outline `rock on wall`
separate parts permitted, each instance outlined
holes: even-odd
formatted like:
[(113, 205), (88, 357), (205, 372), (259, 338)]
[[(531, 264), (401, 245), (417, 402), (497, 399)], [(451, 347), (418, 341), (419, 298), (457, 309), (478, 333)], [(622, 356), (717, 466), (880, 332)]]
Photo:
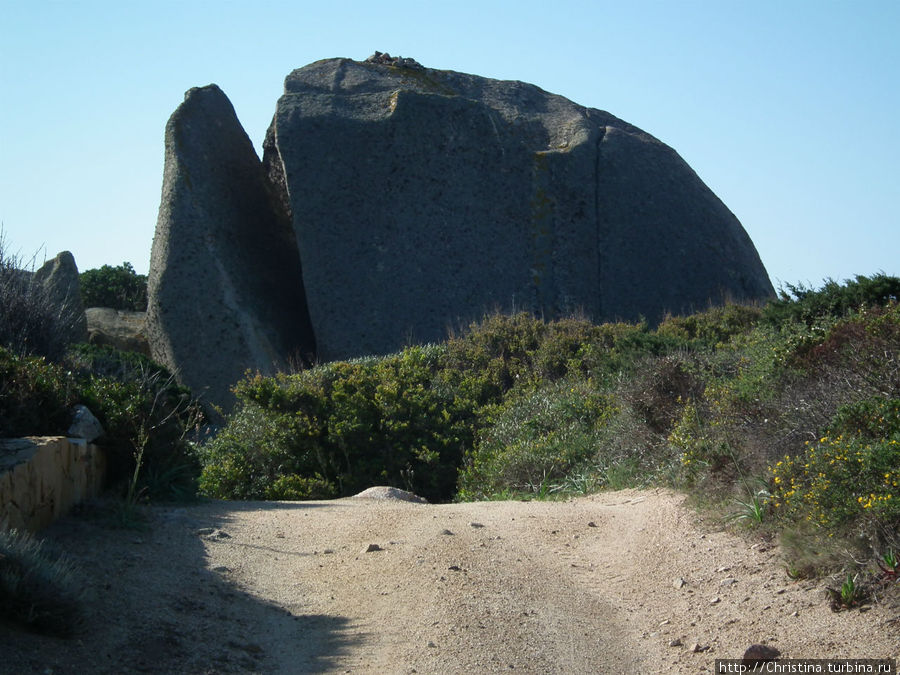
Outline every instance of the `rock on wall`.
[(82, 440), (59, 437), (36, 437), (31, 438), (0, 440), (0, 527), (22, 529), (34, 532), (48, 525), (71, 509), (75, 504), (99, 494), (103, 487), (106, 471), (106, 459), (101, 449)]
[(292, 359), (299, 361), (315, 350), (305, 305), (304, 287), (296, 244), (287, 216), (270, 194), (258, 156), (235, 115), (233, 107), (218, 87), (212, 85), (190, 90), (167, 124), (165, 142), (166, 153), (161, 206), (153, 243), (148, 284), (148, 307), (146, 334), (154, 358), (173, 370), (177, 379), (214, 404), (230, 407), (233, 397), (229, 389), (249, 368), (268, 373), (287, 368)]

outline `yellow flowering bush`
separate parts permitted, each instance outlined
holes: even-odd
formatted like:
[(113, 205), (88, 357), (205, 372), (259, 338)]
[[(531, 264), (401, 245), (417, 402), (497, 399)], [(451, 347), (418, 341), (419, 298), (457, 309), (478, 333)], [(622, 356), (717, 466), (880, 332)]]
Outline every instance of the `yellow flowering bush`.
[(777, 512), (793, 518), (803, 518), (819, 526), (830, 529), (861, 519), (888, 527), (900, 524), (900, 400), (872, 398), (841, 409), (836, 416), (830, 430), (815, 442), (808, 442), (800, 453), (786, 456), (770, 468), (772, 489), (770, 502)]
[(668, 442), (681, 453), (681, 464), (686, 477), (689, 481), (698, 478), (707, 470), (716, 471), (726, 464), (734, 462), (734, 454), (727, 440), (721, 417), (716, 414), (715, 403), (710, 406), (711, 410), (703, 412), (697, 404), (689, 402), (684, 405), (681, 416), (676, 421), (667, 438)]

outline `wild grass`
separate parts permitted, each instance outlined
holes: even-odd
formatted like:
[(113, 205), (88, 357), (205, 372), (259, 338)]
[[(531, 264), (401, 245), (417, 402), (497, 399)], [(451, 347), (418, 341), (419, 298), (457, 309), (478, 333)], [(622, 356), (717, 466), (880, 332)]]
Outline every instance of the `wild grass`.
[(63, 555), (51, 552), (42, 542), (26, 532), (14, 530), (0, 531), (0, 618), (36, 632), (65, 637), (71, 636), (77, 631), (82, 615), (81, 597), (78, 578), (74, 564)]

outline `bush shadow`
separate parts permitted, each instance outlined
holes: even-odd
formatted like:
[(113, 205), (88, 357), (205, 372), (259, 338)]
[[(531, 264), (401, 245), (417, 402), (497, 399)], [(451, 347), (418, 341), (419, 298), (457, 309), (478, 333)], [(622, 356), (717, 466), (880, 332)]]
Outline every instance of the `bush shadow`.
[(227, 568), (209, 569), (205, 538), (214, 536), (231, 523), (230, 512), (254, 509), (307, 509), (322, 505), (307, 503), (222, 503), (145, 509), (145, 522), (140, 529), (113, 529), (104, 507), (89, 506), (38, 533), (47, 548), (65, 554), (76, 566), (75, 582), (82, 595), (83, 615), (72, 638), (58, 638), (26, 632), (15, 626), (0, 624), (0, 673), (145, 673), (322, 672), (336, 669), (343, 658), (364, 638), (345, 617), (295, 613), (252, 595), (231, 582)]

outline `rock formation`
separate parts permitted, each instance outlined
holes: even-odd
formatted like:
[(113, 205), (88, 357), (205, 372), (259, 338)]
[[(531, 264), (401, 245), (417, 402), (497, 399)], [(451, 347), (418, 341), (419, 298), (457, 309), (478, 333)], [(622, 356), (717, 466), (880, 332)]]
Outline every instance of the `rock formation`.
[(166, 152), (161, 206), (151, 254), (146, 331), (153, 357), (174, 371), (178, 379), (215, 404), (229, 407), (234, 399), (229, 389), (250, 368), (269, 374), (315, 351), (306, 311), (300, 262), (291, 226), (277, 199), (273, 199), (259, 159), (225, 95), (214, 85), (189, 90), (166, 126)]
[[(726, 300), (754, 300), (772, 295), (773, 289), (753, 245), (735, 217), (672, 149), (639, 129), (603, 111), (586, 108), (530, 85), (425, 68), (412, 60), (377, 53), (364, 63), (340, 58), (320, 61), (290, 73), (266, 137), (261, 167), (225, 96), (213, 86), (191, 91), (167, 125), (165, 182), (150, 275), (150, 339), (156, 357), (181, 372), (187, 384), (233, 382), (245, 368), (277, 363), (299, 345), (325, 360), (391, 352), (410, 342), (441, 340), (451, 328), (495, 309), (531, 311), (548, 319), (577, 312), (597, 321), (646, 319), (653, 324), (665, 315), (692, 312)], [(266, 349), (253, 349), (254, 336), (267, 332)], [(255, 244), (258, 232), (279, 250)], [(290, 319), (293, 330), (275, 321)]]
[(87, 336), (87, 328), (84, 308), (81, 297), (79, 273), (72, 252), (64, 251), (45, 263), (34, 273), (34, 281), (42, 285), (47, 298), (53, 305), (63, 319), (65, 325), (71, 327), (70, 342), (84, 341)]
[(325, 360), (395, 350), (407, 342), (443, 339), (449, 325), (479, 317), (487, 309), (525, 309), (549, 318), (580, 311), (595, 320), (658, 320), (667, 312), (683, 314), (726, 299), (757, 299), (773, 292), (755, 249), (738, 221), (670, 147), (606, 112), (585, 108), (531, 85), (434, 70), (332, 58), (290, 73), (266, 140), (264, 162), (290, 205), (301, 257), (310, 315), (320, 357)]
[(145, 333), (146, 312), (131, 311), (100, 307), (94, 307), (85, 309), (87, 324), (88, 343), (100, 346), (108, 346), (124, 351), (138, 352), (150, 356), (151, 352)]

